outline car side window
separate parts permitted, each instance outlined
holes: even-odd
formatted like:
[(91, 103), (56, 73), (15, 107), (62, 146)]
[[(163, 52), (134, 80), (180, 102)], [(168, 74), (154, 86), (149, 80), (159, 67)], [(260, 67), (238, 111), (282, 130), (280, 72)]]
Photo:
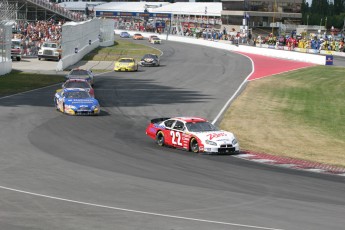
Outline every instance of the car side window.
[(173, 129), (180, 130), (180, 131), (184, 130), (184, 123), (180, 121), (176, 121), (176, 122)]
[(164, 124), (167, 128), (171, 128), (172, 126), (175, 121), (176, 120), (167, 120), (169, 121), (165, 121)]

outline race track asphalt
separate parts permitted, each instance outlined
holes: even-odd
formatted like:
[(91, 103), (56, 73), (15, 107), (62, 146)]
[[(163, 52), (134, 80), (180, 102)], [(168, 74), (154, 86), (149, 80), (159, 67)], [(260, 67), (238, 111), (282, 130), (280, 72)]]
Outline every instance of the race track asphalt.
[(120, 73), (110, 72), (97, 76), (95, 82), (95, 93), (104, 109), (98, 117), (75, 117), (62, 114), (54, 110), (53, 95), (58, 86), (53, 86), (30, 92), (0, 99), (0, 198), (0, 229), (13, 230), (52, 230), (56, 229), (81, 230), (101, 229), (108, 230), (238, 230), (261, 229), (312, 230), (343, 230), (345, 225), (345, 182), (344, 177), (310, 173), (251, 162), (229, 156), (213, 156), (191, 153), (170, 148), (159, 147), (145, 135), (145, 128), (151, 118), (184, 115), (205, 117), (210, 120), (214, 119), (226, 102), (234, 93), (251, 71), (251, 62), (244, 56), (216, 49), (164, 41), (159, 47), (163, 52), (160, 68), (141, 68), (135, 73)]

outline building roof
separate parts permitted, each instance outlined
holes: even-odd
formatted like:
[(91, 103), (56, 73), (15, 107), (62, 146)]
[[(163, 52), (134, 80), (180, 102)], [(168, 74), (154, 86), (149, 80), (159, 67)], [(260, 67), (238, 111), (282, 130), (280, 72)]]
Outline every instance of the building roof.
[(151, 13), (165, 13), (179, 15), (186, 15), (209, 16), (221, 16), (222, 6), (222, 2), (179, 2), (175, 3), (161, 2), (111, 2), (100, 5), (94, 7), (95, 12), (96, 11), (123, 12), (144, 12), (146, 6), (150, 6), (146, 9)]
[(147, 9), (150, 13), (153, 8), (149, 8), (152, 7), (160, 7), (171, 3), (165, 2), (110, 2), (108, 3), (96, 6), (94, 9), (96, 10), (94, 11), (107, 11), (126, 12), (144, 12), (145, 8), (145, 6), (149, 6)]
[(171, 4), (162, 6), (162, 7), (151, 9), (153, 10), (149, 12), (162, 13), (169, 13), (177, 15), (188, 15), (209, 16), (221, 16), (222, 7), (222, 3), (220, 2), (178, 2)]
[(88, 6), (90, 10), (96, 6), (99, 5), (107, 3), (105, 2), (89, 2), (79, 1), (77, 2), (65, 2), (59, 3), (60, 6), (66, 8), (67, 10), (76, 11), (81, 11), (85, 10), (86, 6)]

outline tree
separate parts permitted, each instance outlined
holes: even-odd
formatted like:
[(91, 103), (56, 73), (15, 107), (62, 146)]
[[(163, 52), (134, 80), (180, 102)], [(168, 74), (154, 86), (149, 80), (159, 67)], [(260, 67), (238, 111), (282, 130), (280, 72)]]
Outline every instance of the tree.
[(345, 8), (345, 0), (334, 0), (334, 15), (338, 15), (344, 12)]

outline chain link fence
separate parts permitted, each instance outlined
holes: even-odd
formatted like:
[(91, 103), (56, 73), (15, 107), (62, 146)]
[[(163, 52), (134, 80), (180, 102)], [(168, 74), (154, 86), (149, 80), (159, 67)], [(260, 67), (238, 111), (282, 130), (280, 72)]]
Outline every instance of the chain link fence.
[(0, 3), (0, 76), (8, 73), (11, 72), (12, 67), (11, 54), (11, 46), (12, 28), (15, 11), (11, 5), (9, 5), (7, 0), (1, 0)]

